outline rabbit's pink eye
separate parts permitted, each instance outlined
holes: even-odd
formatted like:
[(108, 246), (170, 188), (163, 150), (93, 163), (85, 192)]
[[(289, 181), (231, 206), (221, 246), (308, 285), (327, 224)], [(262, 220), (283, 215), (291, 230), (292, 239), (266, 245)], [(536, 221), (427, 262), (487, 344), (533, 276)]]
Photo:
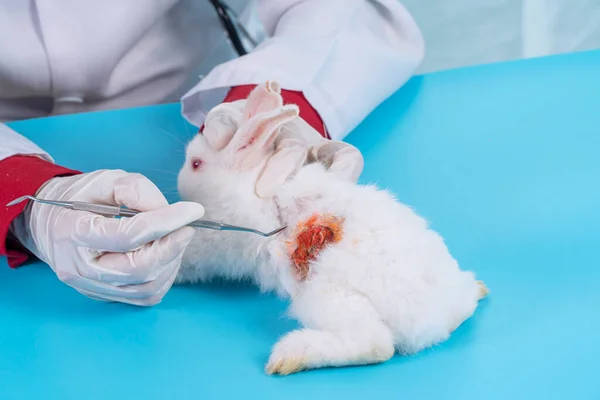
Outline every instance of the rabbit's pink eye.
[(191, 162), (192, 169), (195, 171), (196, 170), (198, 170), (203, 163), (203, 161), (199, 159), (193, 159)]

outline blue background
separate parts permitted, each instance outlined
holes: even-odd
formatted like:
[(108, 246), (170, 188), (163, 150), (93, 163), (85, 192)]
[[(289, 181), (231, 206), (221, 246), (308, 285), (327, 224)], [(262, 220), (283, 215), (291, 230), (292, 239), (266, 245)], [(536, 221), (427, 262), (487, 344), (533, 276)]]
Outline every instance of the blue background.
[[(0, 258), (0, 398), (4, 399), (217, 398), (306, 399), (344, 398), (417, 399), (600, 399), (600, 350), (600, 156), (600, 51), (476, 67), (415, 77), (369, 116), (347, 139), (365, 154), (366, 166), (362, 180), (390, 189), (404, 202), (416, 208), (446, 239), (450, 249), (464, 268), (474, 270), (492, 291), (477, 311), (446, 343), (413, 357), (399, 357), (378, 366), (311, 371), (283, 378), (267, 377), (262, 369), (277, 338), (297, 325), (283, 316), (287, 305), (272, 296), (259, 295), (253, 287), (222, 283), (200, 286), (175, 287), (157, 307), (146, 309), (91, 301), (61, 283), (41, 262), (13, 271)], [(23, 121), (10, 125), (49, 151), (60, 164), (87, 171), (99, 168), (121, 168), (146, 174), (174, 201), (177, 172), (183, 159), (183, 145), (195, 132), (180, 116), (178, 104), (142, 108)]]

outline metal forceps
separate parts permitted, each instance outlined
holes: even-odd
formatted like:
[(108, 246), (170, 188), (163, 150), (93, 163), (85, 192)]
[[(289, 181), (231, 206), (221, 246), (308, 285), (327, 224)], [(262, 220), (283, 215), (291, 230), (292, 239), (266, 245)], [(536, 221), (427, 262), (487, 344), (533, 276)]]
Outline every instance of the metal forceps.
[[(135, 210), (124, 207), (106, 205), (83, 202), (71, 201), (56, 201), (36, 198), (32, 196), (27, 195), (18, 198), (7, 204), (7, 207), (23, 202), (21, 201), (29, 200), (40, 203), (49, 205), (62, 207), (78, 211), (84, 211), (93, 213), (107, 217), (132, 217), (140, 213), (140, 211)], [(254, 229), (222, 223), (214, 221), (200, 219), (189, 224), (188, 226), (205, 229), (224, 231), (234, 231), (254, 233), (263, 237), (270, 237), (284, 230), (286, 227), (284, 226), (267, 233), (262, 232)]]

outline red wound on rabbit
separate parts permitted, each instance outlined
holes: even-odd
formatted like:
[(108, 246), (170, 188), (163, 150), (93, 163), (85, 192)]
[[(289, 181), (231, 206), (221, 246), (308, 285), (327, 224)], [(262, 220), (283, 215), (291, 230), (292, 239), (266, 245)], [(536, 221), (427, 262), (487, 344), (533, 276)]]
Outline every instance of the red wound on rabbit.
[(342, 237), (342, 232), (343, 219), (327, 215), (324, 216), (314, 215), (307, 220), (300, 223), (296, 229), (295, 240), (289, 244), (292, 249), (291, 258), (295, 271), (296, 278), (302, 281), (307, 278), (310, 268), (310, 263), (315, 260), (321, 251), (328, 245), (339, 242)]

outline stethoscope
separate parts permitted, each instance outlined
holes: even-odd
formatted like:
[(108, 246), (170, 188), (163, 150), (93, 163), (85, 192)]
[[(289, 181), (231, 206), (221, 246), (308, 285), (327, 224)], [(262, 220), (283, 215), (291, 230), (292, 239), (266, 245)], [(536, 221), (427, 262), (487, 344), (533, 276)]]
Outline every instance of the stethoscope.
[(240, 57), (242, 56), (248, 53), (248, 52), (241, 40), (239, 32), (254, 46), (257, 46), (257, 42), (253, 38), (239, 21), (237, 14), (226, 4), (218, 0), (210, 0), (218, 15), (223, 27), (227, 33), (231, 44)]

